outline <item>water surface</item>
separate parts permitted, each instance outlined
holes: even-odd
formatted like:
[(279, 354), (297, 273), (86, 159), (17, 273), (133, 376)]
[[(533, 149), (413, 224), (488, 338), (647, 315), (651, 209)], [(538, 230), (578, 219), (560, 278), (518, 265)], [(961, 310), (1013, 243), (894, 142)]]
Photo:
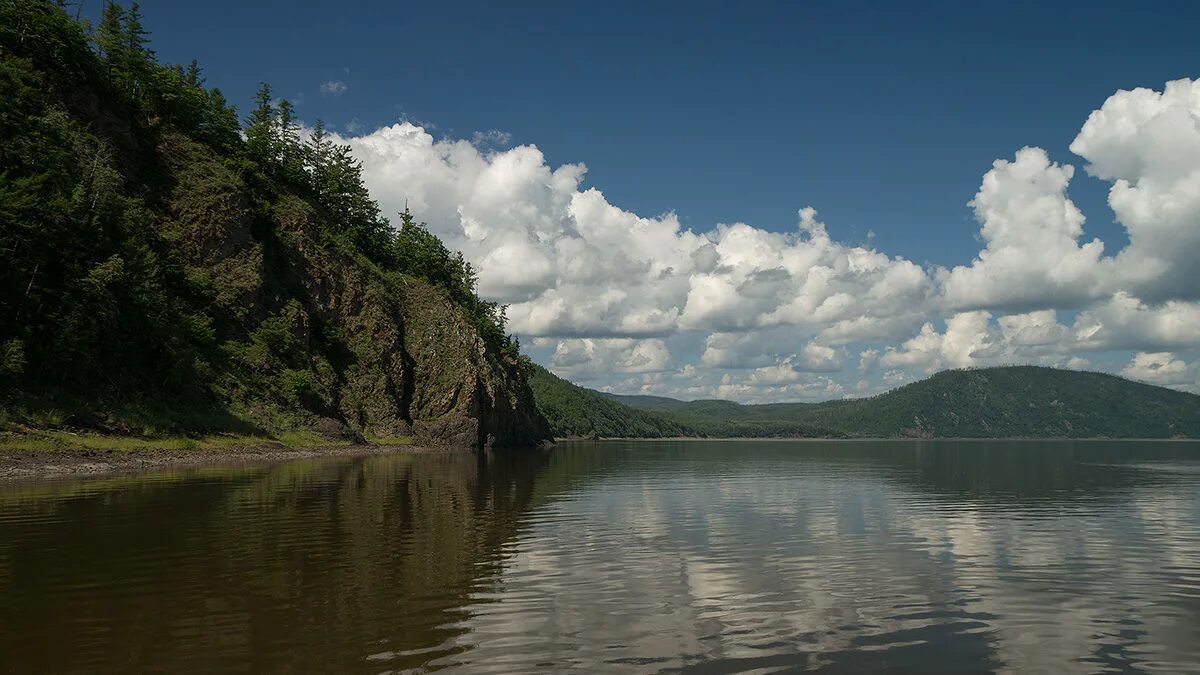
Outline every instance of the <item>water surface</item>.
[(1200, 672), (1200, 444), (1155, 442), (677, 442), (576, 443), (514, 456), (406, 455), (310, 460), (265, 466), (219, 467), (65, 482), (0, 485), (0, 669), (9, 672), (161, 671), (486, 672), (740, 672), (845, 671)]

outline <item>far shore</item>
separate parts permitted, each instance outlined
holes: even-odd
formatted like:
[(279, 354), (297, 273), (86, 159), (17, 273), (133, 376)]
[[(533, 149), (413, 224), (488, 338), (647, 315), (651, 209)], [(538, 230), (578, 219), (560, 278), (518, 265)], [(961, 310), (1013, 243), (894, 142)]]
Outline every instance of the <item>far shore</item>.
[(669, 437), (570, 437), (556, 438), (554, 443), (600, 441), (753, 441), (776, 442), (897, 442), (905, 441), (914, 442), (1001, 442), (1005, 441), (1024, 442), (1073, 442), (1077, 441), (1092, 442), (1200, 442), (1200, 438), (1182, 437), (1159, 438), (1111, 437), (921, 437), (907, 436), (885, 437), (719, 437), (671, 436)]

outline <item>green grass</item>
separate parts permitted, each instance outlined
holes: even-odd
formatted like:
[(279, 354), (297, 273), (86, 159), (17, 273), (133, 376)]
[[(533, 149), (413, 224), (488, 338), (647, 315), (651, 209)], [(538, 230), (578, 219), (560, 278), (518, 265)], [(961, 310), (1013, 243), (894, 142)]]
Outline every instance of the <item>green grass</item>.
[[(102, 452), (133, 452), (154, 450), (177, 451), (217, 451), (262, 446), (274, 446), (285, 449), (320, 449), (350, 447), (354, 444), (347, 439), (333, 439), (305, 431), (290, 431), (272, 435), (230, 434), (213, 434), (194, 436), (168, 435), (127, 435), (105, 434), (87, 431), (76, 432), (26, 429), (16, 431), (0, 432), (0, 451), (69, 451), (88, 450)], [(411, 436), (370, 436), (365, 440), (368, 445), (380, 447), (411, 447), (416, 440)]]
[(198, 436), (141, 436), (109, 435), (90, 432), (79, 433), (59, 431), (27, 430), (0, 434), (0, 451), (64, 451), (87, 450), (106, 452), (133, 452), (155, 450), (175, 451), (220, 450), (231, 450), (254, 446), (273, 445), (288, 449), (324, 448), (350, 446), (348, 441), (326, 439), (315, 435), (301, 432), (287, 433), (273, 437), (233, 434), (222, 434)]

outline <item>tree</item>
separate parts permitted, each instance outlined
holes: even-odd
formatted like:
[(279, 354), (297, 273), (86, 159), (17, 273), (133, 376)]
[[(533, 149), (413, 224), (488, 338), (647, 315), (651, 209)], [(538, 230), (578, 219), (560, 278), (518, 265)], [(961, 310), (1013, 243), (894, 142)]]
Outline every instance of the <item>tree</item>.
[(303, 180), (305, 173), (304, 151), (299, 140), (299, 126), (295, 118), (294, 106), (289, 101), (285, 99), (278, 104), (275, 123), (273, 128), (276, 141), (278, 167), (282, 176), (290, 180), (299, 181)]
[(147, 94), (147, 86), (149, 82), (149, 71), (154, 62), (154, 53), (147, 48), (148, 33), (144, 28), (139, 4), (135, 1), (131, 3), (129, 9), (125, 14), (122, 35), (126, 63), (125, 68), (128, 79), (126, 93), (135, 99), (139, 99)]
[(104, 7), (101, 20), (96, 35), (96, 43), (101, 55), (105, 60), (108, 71), (111, 77), (114, 72), (123, 72), (127, 61), (124, 36), (125, 10), (115, 2), (107, 2)]
[(204, 139), (226, 152), (232, 153), (241, 143), (241, 128), (236, 111), (227, 101), (219, 88), (214, 88), (207, 92), (207, 112), (201, 126), (201, 134)]
[(184, 80), (186, 84), (195, 87), (202, 87), (204, 81), (197, 60), (193, 59), (189, 64), (184, 74)]
[(255, 107), (246, 120), (245, 134), (246, 152), (250, 158), (261, 163), (273, 161), (277, 158), (278, 152), (274, 129), (277, 112), (272, 101), (272, 91), (270, 85), (264, 82), (260, 86), (255, 98)]
[(333, 187), (329, 181), (329, 163), (334, 149), (334, 145), (327, 132), (323, 120), (317, 120), (307, 142), (305, 150), (305, 160), (307, 165), (313, 191), (319, 201), (326, 203)]

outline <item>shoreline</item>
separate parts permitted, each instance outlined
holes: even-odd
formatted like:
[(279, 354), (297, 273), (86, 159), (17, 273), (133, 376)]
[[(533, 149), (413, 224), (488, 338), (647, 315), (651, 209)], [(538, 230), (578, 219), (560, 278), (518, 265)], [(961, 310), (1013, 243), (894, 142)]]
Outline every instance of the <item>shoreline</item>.
[(172, 468), (186, 468), (217, 465), (251, 465), (323, 457), (342, 457), (389, 454), (410, 454), (449, 453), (455, 451), (428, 448), (411, 445), (354, 445), (318, 446), (297, 448), (275, 443), (264, 442), (223, 448), (203, 447), (184, 449), (153, 447), (125, 450), (59, 447), (42, 449), (0, 449), (0, 483), (50, 480), (143, 472)]
[(713, 437), (673, 436), (669, 437), (570, 437), (556, 438), (555, 443), (575, 442), (618, 441), (727, 441), (806, 442), (978, 442), (1170, 442), (1200, 442), (1200, 437), (1106, 437), (1102, 436), (1090, 437), (922, 437), (899, 436), (895, 437)]

